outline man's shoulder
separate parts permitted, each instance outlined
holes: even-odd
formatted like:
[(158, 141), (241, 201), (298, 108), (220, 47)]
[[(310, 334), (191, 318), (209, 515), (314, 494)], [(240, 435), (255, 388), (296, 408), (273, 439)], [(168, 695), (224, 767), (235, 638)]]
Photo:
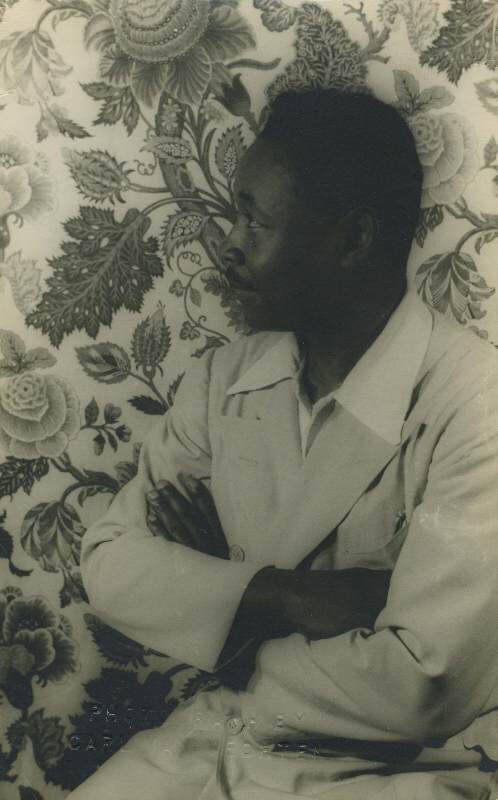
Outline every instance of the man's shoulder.
[(489, 392), (498, 394), (498, 354), (496, 348), (470, 327), (466, 327), (436, 311), (431, 309), (433, 320), (433, 330), (422, 370), (422, 377), (426, 394), (447, 398), (448, 405), (461, 404), (478, 393)]

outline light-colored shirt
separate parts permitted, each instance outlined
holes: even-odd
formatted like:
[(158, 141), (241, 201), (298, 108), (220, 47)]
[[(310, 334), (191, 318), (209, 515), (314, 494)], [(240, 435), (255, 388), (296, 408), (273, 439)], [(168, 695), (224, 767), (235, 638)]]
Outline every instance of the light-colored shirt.
[(408, 292), (390, 318), (378, 337), (362, 356), (338, 388), (311, 404), (302, 381), (304, 363), (294, 333), (284, 333), (276, 346), (272, 348), (228, 389), (228, 395), (265, 388), (281, 380), (292, 381), (298, 404), (298, 417), (302, 452), (304, 458), (337, 402), (380, 436), (394, 443), (399, 442), (401, 427), (408, 404), (411, 391), (428, 345), (432, 327), (430, 314), (413, 293)]

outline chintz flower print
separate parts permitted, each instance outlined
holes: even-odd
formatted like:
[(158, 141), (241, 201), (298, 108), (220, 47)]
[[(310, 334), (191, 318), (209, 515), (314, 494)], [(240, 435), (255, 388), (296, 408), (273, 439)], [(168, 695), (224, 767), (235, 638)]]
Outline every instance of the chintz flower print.
[[(19, 591), (13, 592), (8, 586), (0, 595), (0, 686), (11, 700), (16, 696), (14, 684), (16, 680), (23, 684), (22, 678), (30, 681), (34, 678), (43, 685), (49, 682), (56, 682), (77, 669), (77, 656), (75, 643), (71, 637), (72, 633), (71, 625), (67, 619), (55, 613), (42, 596), (26, 598)], [(17, 702), (16, 706), (21, 708), (26, 705), (22, 702)]]
[(55, 458), (64, 452), (70, 440), (76, 436), (80, 429), (79, 400), (73, 388), (66, 380), (54, 375), (41, 375), (37, 373), (23, 373), (7, 379), (0, 388), (0, 447), (9, 455), (24, 459), (34, 459), (42, 456)]
[(255, 46), (255, 41), (248, 25), (235, 9), (227, 5), (218, 5), (207, 0), (150, 0), (145, 16), (141, 0), (111, 0), (107, 10), (93, 15), (86, 26), (86, 43), (102, 50), (101, 75), (116, 84), (129, 83), (138, 99), (150, 106), (163, 89), (174, 99), (184, 103), (195, 103), (201, 100), (210, 82), (213, 64), (237, 56), (244, 50)]
[(479, 167), (476, 136), (472, 127), (464, 117), (451, 113), (438, 115), (429, 113), (419, 113), (410, 119), (410, 125), (416, 142), (417, 150), (424, 172), (422, 200), (422, 209), (438, 204), (451, 204), (461, 196), (470, 182), (475, 178)]
[(50, 210), (53, 206), (53, 189), (51, 180), (46, 173), (46, 169), (42, 170), (35, 163), (35, 158), (16, 136), (8, 135), (0, 139), (0, 221), (11, 214), (15, 214), (22, 220), (35, 220), (45, 211)]

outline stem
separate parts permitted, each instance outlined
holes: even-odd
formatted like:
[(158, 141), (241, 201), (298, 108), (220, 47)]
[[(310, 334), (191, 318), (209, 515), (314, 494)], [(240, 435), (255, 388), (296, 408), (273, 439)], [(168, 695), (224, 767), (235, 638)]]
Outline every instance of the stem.
[(41, 15), (36, 25), (35, 32), (39, 34), (41, 25), (48, 16), (55, 11), (72, 10), (79, 12), (79, 14), (88, 18), (90, 15), (83, 12), (81, 8), (78, 7), (71, 4), (67, 4), (62, 6), (52, 7), (44, 11)]
[(185, 196), (181, 197), (175, 197), (169, 198), (155, 202), (148, 206), (142, 210), (142, 214), (149, 214), (161, 207), (171, 204), (176, 204), (182, 202), (199, 203), (205, 205), (205, 200), (191, 196)]
[(133, 95), (138, 108), (139, 115), (147, 127), (155, 133), (155, 129), (154, 125), (150, 123), (150, 122), (145, 115), (139, 103), (134, 94)]
[(170, 678), (174, 676), (176, 674), (187, 669), (190, 669), (190, 666), (182, 663), (183, 664), (178, 664), (166, 671), (163, 675), (163, 677), (167, 677)]
[(139, 381), (143, 383), (154, 393), (163, 406), (167, 407), (168, 404), (157, 388), (152, 378), (146, 379), (138, 374), (139, 373), (130, 372), (129, 375)]
[(86, 476), (72, 464), (68, 455), (65, 453), (60, 456), (63, 465), (59, 464), (55, 458), (50, 459), (51, 463), (55, 466), (57, 470), (63, 473), (68, 473), (70, 474), (79, 481), (85, 483), (87, 480)]
[(59, 501), (61, 505), (64, 505), (68, 496), (74, 491), (83, 487), (81, 485), (80, 483), (74, 483), (65, 489)]
[(478, 235), (486, 231), (497, 231), (497, 226), (490, 225), (476, 229), (472, 229), (462, 236), (456, 245), (455, 250), (456, 253), (459, 253), (468, 240), (474, 236)]
[(168, 188), (162, 187), (158, 187), (146, 186), (135, 183), (130, 183), (127, 190), (131, 190), (143, 193), (158, 193), (165, 194), (169, 192)]
[(445, 207), (452, 216), (457, 219), (464, 219), (468, 221), (477, 228), (482, 228), (483, 222), (478, 215), (471, 211), (463, 197), (461, 201), (456, 203), (456, 208), (446, 205)]
[[(202, 314), (197, 320), (190, 312), (188, 306), (188, 299), (191, 286), (194, 280), (200, 273), (208, 270), (212, 271), (213, 267), (205, 267), (198, 271), (193, 275), (191, 275), (184, 289), (183, 302), (185, 313), (187, 317), (196, 327), (201, 329), (206, 333), (211, 334), (223, 340), (228, 344), (231, 340), (226, 336), (218, 331), (209, 328), (203, 324), (207, 317)], [(188, 276), (188, 273), (186, 273), (180, 269), (180, 271), (183, 275)]]

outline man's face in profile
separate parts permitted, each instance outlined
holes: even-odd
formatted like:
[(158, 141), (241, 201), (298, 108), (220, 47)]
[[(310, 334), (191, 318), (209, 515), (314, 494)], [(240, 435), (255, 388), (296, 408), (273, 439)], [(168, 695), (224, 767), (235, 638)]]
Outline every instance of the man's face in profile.
[[(330, 250), (326, 256), (319, 253), (323, 243), (311, 213), (296, 195), (295, 180), (291, 170), (275, 150), (274, 144), (259, 138), (247, 152), (241, 162), (234, 186), (237, 215), (236, 221), (223, 247), (222, 257), (227, 270), (227, 277), (243, 307), (248, 325), (257, 330), (295, 330), (302, 327), (302, 318), (307, 309), (318, 302), (316, 290), (329, 297), (333, 291), (333, 270), (330, 264)], [(316, 265), (325, 262), (327, 267), (322, 274)]]

